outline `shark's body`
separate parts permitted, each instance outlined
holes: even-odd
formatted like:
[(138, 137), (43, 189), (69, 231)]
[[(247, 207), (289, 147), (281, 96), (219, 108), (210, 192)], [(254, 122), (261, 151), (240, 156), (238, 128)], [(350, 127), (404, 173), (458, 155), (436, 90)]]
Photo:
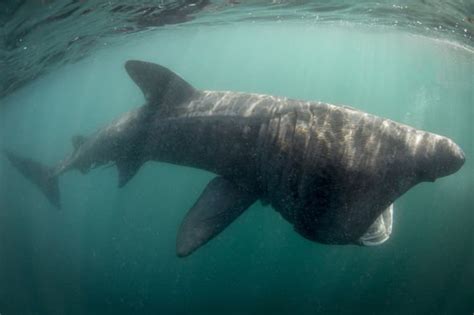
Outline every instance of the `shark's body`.
[(219, 233), (257, 200), (270, 204), (305, 237), (316, 242), (335, 244), (361, 243), (368, 245), (382, 243), (391, 232), (392, 203), (410, 188), (422, 181), (431, 181), (456, 171), (465, 163), (462, 151), (452, 140), (347, 107), (254, 94), (197, 90), (165, 67), (140, 61), (130, 61), (125, 65), (128, 73), (145, 94), (147, 104), (128, 113), (88, 138), (78, 137), (73, 138), (75, 150), (69, 157), (52, 169), (48, 169), (34, 162), (7, 152), (8, 157), (19, 170), (39, 186), (53, 204), (60, 205), (56, 177), (66, 171), (77, 168), (85, 173), (94, 167), (112, 162), (116, 164), (119, 171), (119, 187), (125, 185), (146, 161), (158, 161), (204, 169), (219, 175), (210, 182), (199, 199), (185, 218), (178, 234), (177, 249), (179, 257), (188, 255)]

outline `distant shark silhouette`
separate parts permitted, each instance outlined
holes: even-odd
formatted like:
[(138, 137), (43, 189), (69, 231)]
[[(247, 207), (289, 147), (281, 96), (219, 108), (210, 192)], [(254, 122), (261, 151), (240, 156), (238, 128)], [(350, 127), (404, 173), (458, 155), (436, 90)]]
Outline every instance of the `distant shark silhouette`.
[(182, 257), (190, 254), (221, 232), (257, 200), (270, 205), (293, 225), (298, 233), (312, 241), (329, 244), (348, 244), (377, 245), (384, 242), (390, 235), (392, 227), (393, 202), (414, 185), (454, 173), (464, 164), (465, 158), (461, 149), (450, 139), (388, 120), (348, 107), (263, 95), (232, 92), (197, 90), (169, 69), (156, 64), (139, 61), (127, 61), (125, 67), (128, 73), (145, 95), (146, 104), (126, 114), (89, 137), (76, 136), (72, 139), (74, 150), (65, 160), (50, 168), (7, 151), (4, 152), (12, 165), (37, 186), (54, 206), (60, 207), (58, 176), (74, 168), (84, 173), (98, 166), (115, 163), (119, 174), (119, 187), (124, 186), (137, 172), (146, 161), (153, 160), (203, 169), (219, 175), (207, 185), (200, 197), (186, 215), (177, 235), (177, 255)]

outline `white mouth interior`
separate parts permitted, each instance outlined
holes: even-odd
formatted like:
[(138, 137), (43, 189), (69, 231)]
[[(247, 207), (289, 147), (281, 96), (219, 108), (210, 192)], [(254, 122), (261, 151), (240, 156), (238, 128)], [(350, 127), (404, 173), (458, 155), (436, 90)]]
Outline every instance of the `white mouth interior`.
[(365, 234), (359, 239), (359, 244), (366, 246), (375, 246), (380, 245), (389, 239), (392, 231), (393, 217), (393, 204), (391, 204), (374, 222), (369, 228)]

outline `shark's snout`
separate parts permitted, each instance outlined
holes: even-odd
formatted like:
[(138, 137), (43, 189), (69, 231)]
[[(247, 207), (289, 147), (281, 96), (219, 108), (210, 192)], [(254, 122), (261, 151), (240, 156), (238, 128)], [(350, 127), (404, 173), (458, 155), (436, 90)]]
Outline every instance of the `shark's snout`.
[(436, 145), (436, 150), (437, 158), (436, 158), (438, 165), (438, 172), (437, 177), (441, 177), (449, 175), (454, 173), (458, 171), (462, 167), (465, 162), (465, 155), (462, 149), (455, 143), (451, 140), (447, 138), (442, 138)]
[(457, 145), (453, 143), (455, 147), (453, 150), (454, 151), (453, 158), (453, 165), (455, 169), (456, 172), (458, 170), (464, 165), (465, 161), (465, 154), (463, 150)]
[(462, 149), (453, 141), (447, 138), (435, 135), (433, 135), (433, 144), (431, 152), (424, 157), (426, 157), (422, 163), (423, 169), (423, 173), (427, 176), (427, 180), (433, 181), (437, 178), (447, 176), (456, 172), (465, 164), (465, 155)]

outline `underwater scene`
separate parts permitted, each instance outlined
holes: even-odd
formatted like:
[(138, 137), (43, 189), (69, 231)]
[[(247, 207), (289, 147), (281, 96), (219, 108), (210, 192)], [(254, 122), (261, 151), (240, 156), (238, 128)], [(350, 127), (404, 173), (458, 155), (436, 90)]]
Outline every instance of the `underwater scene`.
[(31, 314), (469, 314), (474, 313), (474, 166), (474, 2), (469, 0), (325, 1), (256, 0), (158, 0), (154, 1), (42, 0), (8, 0), (0, 2), (0, 303), (0, 315)]

